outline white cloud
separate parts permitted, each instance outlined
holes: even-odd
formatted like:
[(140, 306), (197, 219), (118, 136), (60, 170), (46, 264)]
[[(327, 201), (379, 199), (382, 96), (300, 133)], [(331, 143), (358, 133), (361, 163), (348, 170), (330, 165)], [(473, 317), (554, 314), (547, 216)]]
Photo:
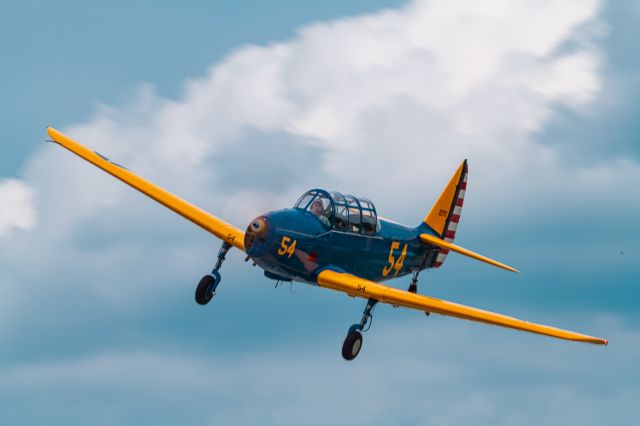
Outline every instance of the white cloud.
[[(476, 200), (491, 207), (505, 198), (516, 199), (529, 192), (528, 200), (516, 203), (534, 208), (553, 188), (553, 181), (573, 182), (575, 174), (584, 174), (583, 166), (565, 166), (554, 149), (538, 144), (534, 136), (548, 122), (556, 105), (578, 106), (593, 100), (600, 88), (600, 55), (585, 27), (600, 25), (596, 17), (600, 4), (594, 0), (576, 0), (564, 2), (510, 2), (502, 0), (489, 3), (414, 1), (399, 9), (303, 27), (291, 41), (265, 46), (250, 46), (239, 49), (211, 68), (207, 76), (189, 81), (182, 99), (170, 100), (157, 97), (149, 86), (141, 88), (127, 108), (102, 107), (91, 121), (66, 129), (77, 139), (188, 198), (217, 200), (206, 206), (243, 226), (251, 217), (235, 193), (261, 194), (254, 204), (279, 209), (286, 194), (291, 202), (302, 189), (327, 182), (347, 191), (368, 195), (385, 207), (384, 216), (411, 212), (398, 219), (418, 221), (461, 158), (471, 158), (471, 193), (477, 181), (485, 184)], [(26, 179), (42, 179), (48, 193), (56, 193), (62, 185), (82, 192), (107, 191), (103, 182), (93, 187), (79, 181), (79, 172), (93, 183), (98, 180), (65, 159), (65, 175), (50, 179), (51, 172), (41, 168), (52, 160), (50, 152), (32, 161)], [(111, 186), (99, 203), (87, 197), (65, 195), (75, 208), (60, 214), (53, 219), (72, 223), (79, 216), (95, 216), (105, 203), (122, 203), (121, 190)], [(295, 140), (302, 149), (318, 149), (318, 159), (293, 157), (292, 151), (272, 143), (275, 136)], [(265, 187), (261, 172), (274, 175), (290, 170), (285, 183), (280, 179), (267, 179), (275, 186)], [(224, 156), (232, 144), (241, 144), (247, 151), (229, 161)], [(511, 205), (496, 210), (495, 222), (514, 217)], [(529, 177), (537, 170), (544, 170), (544, 179), (539, 183)], [(231, 179), (240, 170), (248, 179)], [(261, 162), (250, 161), (258, 151)], [(585, 197), (580, 187), (573, 194)], [(273, 163), (279, 157), (288, 161)]]
[(7, 235), (12, 228), (17, 228), (27, 230), (32, 228), (36, 222), (36, 209), (34, 203), (34, 192), (25, 182), (14, 179), (2, 179), (0, 183), (0, 237)]

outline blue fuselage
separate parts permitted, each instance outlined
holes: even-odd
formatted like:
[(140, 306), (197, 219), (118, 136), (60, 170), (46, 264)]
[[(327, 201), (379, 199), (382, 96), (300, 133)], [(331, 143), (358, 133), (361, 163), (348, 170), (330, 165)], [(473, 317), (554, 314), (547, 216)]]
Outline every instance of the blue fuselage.
[(365, 233), (333, 229), (325, 224), (311, 212), (297, 208), (290, 208), (267, 213), (254, 220), (245, 233), (245, 250), (252, 260), (264, 270), (267, 277), (278, 280), (291, 280), (307, 282), (315, 282), (315, 277), (320, 270), (329, 267), (336, 270), (341, 270), (377, 282), (398, 277), (427, 267), (437, 253), (437, 249), (426, 245), (420, 241), (419, 235), (426, 231), (422, 227), (411, 228), (379, 218), (378, 226), (375, 232)]

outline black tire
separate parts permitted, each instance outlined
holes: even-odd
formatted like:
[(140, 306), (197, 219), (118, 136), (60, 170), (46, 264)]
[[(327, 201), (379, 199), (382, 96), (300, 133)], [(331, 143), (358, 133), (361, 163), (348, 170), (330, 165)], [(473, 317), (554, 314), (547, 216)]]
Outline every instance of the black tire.
[(211, 275), (205, 275), (200, 281), (196, 289), (195, 296), (196, 302), (200, 305), (204, 305), (208, 304), (213, 297), (213, 293), (212, 289), (216, 282), (215, 278)]
[(342, 351), (342, 355), (344, 359), (349, 361), (354, 359), (358, 354), (362, 346), (363, 337), (361, 333), (357, 330), (353, 330), (347, 335), (343, 344)]

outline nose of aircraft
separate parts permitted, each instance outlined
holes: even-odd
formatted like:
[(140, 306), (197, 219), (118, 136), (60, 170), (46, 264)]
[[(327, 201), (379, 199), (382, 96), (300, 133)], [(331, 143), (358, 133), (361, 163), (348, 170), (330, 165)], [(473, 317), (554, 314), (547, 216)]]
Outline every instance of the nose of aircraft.
[(264, 256), (269, 253), (274, 254), (279, 250), (282, 237), (296, 238), (298, 248), (300, 248), (303, 240), (313, 239), (314, 236), (327, 232), (327, 228), (323, 224), (316, 216), (309, 212), (294, 208), (268, 212), (254, 219), (249, 225), (245, 233), (245, 251), (251, 258), (256, 259)]
[(271, 228), (269, 219), (264, 215), (253, 220), (246, 229), (244, 244), (246, 253), (250, 256), (253, 257), (259, 256), (264, 249), (268, 239), (270, 228)]

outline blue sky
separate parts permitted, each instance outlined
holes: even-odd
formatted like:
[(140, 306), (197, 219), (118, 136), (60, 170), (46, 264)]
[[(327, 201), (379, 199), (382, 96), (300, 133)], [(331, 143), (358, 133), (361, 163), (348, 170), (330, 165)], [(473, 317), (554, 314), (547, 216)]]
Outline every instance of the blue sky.
[[(632, 424), (640, 395), (638, 290), (639, 134), (640, 61), (635, 53), (640, 9), (635, 2), (568, 1), (564, 2), (399, 2), (331, 1), (301, 6), (295, 2), (222, 2), (89, 4), (78, 2), (0, 2), (0, 91), (1, 140), (0, 173), (0, 419), (3, 424), (257, 424), (492, 424)], [(370, 197), (382, 215), (412, 225), (421, 219), (461, 159), (470, 158), (469, 188), (456, 242), (522, 269), (519, 277), (452, 254), (440, 270), (423, 273), (421, 291), (442, 298), (610, 339), (608, 348), (571, 343), (448, 318), (380, 306), (359, 358), (350, 364), (340, 358), (340, 345), (349, 325), (358, 320), (365, 302), (304, 285), (276, 288), (237, 253), (229, 254), (217, 298), (204, 309), (193, 302), (194, 285), (214, 262), (219, 243), (201, 230), (44, 140), (46, 125), (58, 127), (86, 144), (240, 227), (262, 211), (291, 205), (309, 187), (327, 187)]]

